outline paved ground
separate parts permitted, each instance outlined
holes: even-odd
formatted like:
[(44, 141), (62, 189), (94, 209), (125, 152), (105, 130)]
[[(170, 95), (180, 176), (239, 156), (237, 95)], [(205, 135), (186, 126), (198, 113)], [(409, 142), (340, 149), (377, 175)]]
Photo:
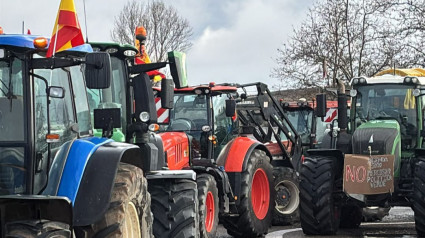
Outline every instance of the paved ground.
[[(396, 237), (405, 238), (416, 237), (413, 211), (409, 208), (399, 207), (391, 208), (389, 215), (384, 218), (381, 222), (368, 222), (362, 223), (359, 229), (352, 229), (340, 230), (335, 237), (336, 238), (363, 237), (368, 238), (376, 238), (387, 237), (398, 238)], [(305, 237), (312, 238), (316, 236), (305, 236), (300, 228), (299, 224), (293, 226), (271, 227), (268, 235), (264, 238), (290, 238)], [(231, 238), (231, 237), (222, 226), (219, 226), (218, 238)], [(324, 236), (317, 236), (322, 238)]]

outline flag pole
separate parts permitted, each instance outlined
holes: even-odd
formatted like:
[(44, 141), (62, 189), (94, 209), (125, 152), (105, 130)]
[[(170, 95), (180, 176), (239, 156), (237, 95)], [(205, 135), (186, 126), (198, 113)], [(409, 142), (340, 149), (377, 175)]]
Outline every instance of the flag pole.
[[(53, 51), (52, 58), (56, 57), (55, 56), (56, 48), (56, 46), (58, 35), (59, 24), (57, 24), (56, 27), (55, 39)], [(50, 71), (49, 85), (51, 85), (53, 70), (53, 64), (52, 67)]]
[(85, 25), (86, 35), (86, 43), (88, 43), (88, 33), (87, 24), (86, 11), (86, 7), (85, 0), (83, 0), (84, 10)]

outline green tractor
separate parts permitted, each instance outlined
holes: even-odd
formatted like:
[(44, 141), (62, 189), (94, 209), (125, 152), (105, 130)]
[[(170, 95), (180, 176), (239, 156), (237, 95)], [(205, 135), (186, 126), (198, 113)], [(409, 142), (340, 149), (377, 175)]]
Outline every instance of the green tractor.
[[(134, 64), (137, 50), (134, 46), (114, 43), (97, 43), (91, 42), (94, 52), (106, 52), (110, 54), (112, 71), (111, 87), (102, 89), (87, 89), (91, 114), (97, 110), (111, 108), (120, 109), (121, 127), (113, 130), (112, 134), (103, 136), (110, 136), (114, 141), (131, 143), (139, 146), (143, 152), (144, 156), (141, 165), (148, 181), (148, 188), (152, 201), (151, 209), (154, 217), (153, 226), (153, 233), (155, 237), (199, 237), (198, 194), (197, 185), (195, 179), (197, 174), (192, 170), (188, 169), (171, 171), (165, 159), (167, 153), (165, 152), (162, 139), (154, 133), (157, 120), (157, 114), (152, 86), (152, 81), (146, 73), (155, 70), (170, 65), (170, 70), (177, 73), (174, 77), (179, 77), (181, 70), (178, 65), (185, 65), (177, 60), (172, 63), (165, 62), (144, 64)], [(161, 97), (165, 99), (161, 101), (161, 107), (169, 109), (173, 106), (174, 87), (172, 79), (162, 79), (161, 86)], [(97, 128), (94, 134), (102, 137), (102, 131)]]
[[(373, 206), (378, 207), (407, 206), (413, 208), (418, 236), (425, 236), (425, 176), (424, 123), (423, 118), (425, 74), (425, 69), (391, 69), (379, 73), (373, 77), (358, 77), (351, 80), (352, 88), (349, 95), (352, 97), (350, 119), (347, 121), (347, 99), (343, 87), (338, 93), (338, 130), (331, 135), (335, 146), (330, 149), (310, 149), (300, 169), (300, 215), (301, 225), (304, 233), (310, 235), (331, 235), (336, 233), (339, 228), (357, 228), (362, 221), (362, 208)], [(322, 95), (317, 96), (317, 113), (319, 117), (326, 114), (326, 98)]]

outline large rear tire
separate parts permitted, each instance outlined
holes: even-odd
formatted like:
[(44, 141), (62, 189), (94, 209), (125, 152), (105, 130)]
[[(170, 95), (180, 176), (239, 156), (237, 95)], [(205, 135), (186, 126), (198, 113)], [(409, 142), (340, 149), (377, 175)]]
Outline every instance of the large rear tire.
[(186, 179), (168, 179), (164, 180), (160, 179), (149, 180), (149, 188), (152, 198), (152, 206), (151, 208), (154, 215), (153, 232), (156, 238), (199, 238), (199, 233), (198, 194), (196, 182)]
[(275, 204), (272, 224), (276, 226), (280, 226), (289, 225), (294, 223), (299, 222), (299, 209), (298, 209), (300, 201), (299, 194), (299, 182), (296, 174), (294, 170), (290, 168), (284, 167), (279, 167), (274, 169), (273, 173), (274, 175), (274, 186), (276, 194), (275, 199)]
[(414, 183), (413, 206), (415, 221), (415, 225), (418, 237), (425, 237), (425, 158), (419, 157), (417, 162), (415, 166), (414, 177)]
[(248, 160), (247, 166), (241, 175), (241, 187), (240, 202), (238, 206), (239, 217), (224, 217), (223, 225), (227, 230), (229, 234), (235, 237), (243, 237), (247, 238), (252, 237), (257, 237), (266, 234), (271, 225), (274, 202), (273, 169), (269, 158), (264, 151), (258, 150), (257, 149), (253, 151)]
[(300, 219), (303, 232), (308, 235), (332, 235), (336, 233), (339, 227), (340, 215), (340, 209), (334, 205), (333, 193), (335, 189), (335, 175), (334, 173), (335, 159), (331, 157), (323, 156), (314, 156), (312, 157), (305, 157), (304, 163), (301, 165), (300, 174)]
[(50, 221), (46, 220), (30, 220), (26, 221), (20, 221), (6, 224), (6, 238), (40, 238), (38, 237), (47, 238), (71, 238), (71, 232), (69, 229), (69, 225), (63, 223)]
[(101, 220), (90, 226), (75, 228), (77, 237), (87, 237), (128, 238), (137, 237), (148, 238), (153, 237), (152, 228), (152, 214), (150, 210), (151, 200), (150, 196), (147, 190), (147, 183), (145, 178), (141, 169), (130, 164), (120, 163), (115, 178), (114, 185), (110, 200), (110, 204), (108, 209)]
[(216, 236), (217, 228), (219, 221), (218, 217), (219, 211), (219, 204), (218, 191), (217, 187), (216, 182), (213, 176), (209, 174), (200, 174), (197, 176), (198, 194), (199, 205), (200, 221), (200, 234), (202, 238), (211, 238)]

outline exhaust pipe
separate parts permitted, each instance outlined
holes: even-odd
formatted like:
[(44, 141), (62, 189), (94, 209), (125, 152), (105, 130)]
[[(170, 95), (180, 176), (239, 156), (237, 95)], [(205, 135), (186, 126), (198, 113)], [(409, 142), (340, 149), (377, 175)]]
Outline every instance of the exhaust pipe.
[(338, 79), (337, 78), (338, 89), (338, 93), (337, 91), (338, 97), (338, 127), (342, 130), (346, 130), (348, 125), (347, 110), (347, 97), (345, 93), (345, 86), (343, 81)]

